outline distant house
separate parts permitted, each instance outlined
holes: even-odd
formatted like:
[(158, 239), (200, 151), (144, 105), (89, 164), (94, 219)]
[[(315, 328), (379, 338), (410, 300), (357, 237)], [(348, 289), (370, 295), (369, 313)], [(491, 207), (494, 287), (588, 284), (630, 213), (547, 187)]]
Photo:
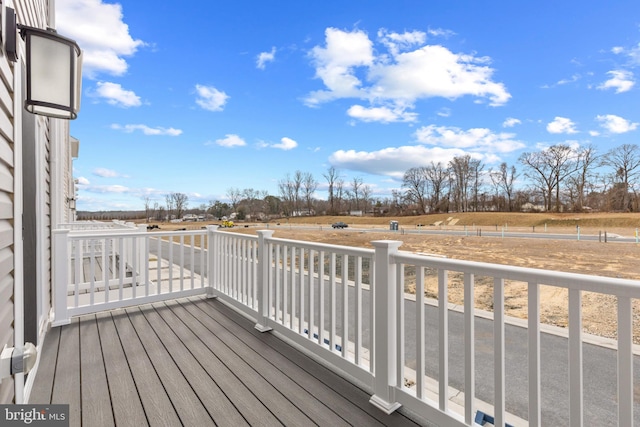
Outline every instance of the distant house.
[(521, 211), (524, 212), (542, 212), (546, 211), (546, 207), (543, 205), (535, 205), (531, 203), (527, 202), (521, 206)]
[[(23, 105), (26, 93), (25, 85), (26, 55), (25, 40), (17, 36), (17, 62), (11, 62), (11, 55), (6, 49), (7, 37), (2, 37), (0, 60), (0, 102), (2, 106), (0, 110), (0, 348), (23, 347), (26, 341), (40, 347), (48, 323), (51, 306), (52, 255), (51, 244), (52, 228), (75, 220), (75, 182), (72, 176), (72, 159), (78, 156), (79, 141), (70, 137), (68, 121), (33, 114), (26, 111)], [(41, 28), (55, 28), (54, 0), (14, 0), (2, 2), (2, 32), (9, 35), (9, 28), (5, 29), (9, 14), (14, 8), (17, 24)], [(30, 375), (25, 383), (25, 374), (18, 374), (2, 379), (0, 385), (0, 404), (23, 403), (28, 392)]]

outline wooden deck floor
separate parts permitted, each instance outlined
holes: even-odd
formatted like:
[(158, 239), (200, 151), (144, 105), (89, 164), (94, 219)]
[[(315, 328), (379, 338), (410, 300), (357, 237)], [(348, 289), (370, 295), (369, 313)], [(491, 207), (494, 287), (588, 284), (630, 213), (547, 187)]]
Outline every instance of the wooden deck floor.
[(330, 426), (352, 425), (357, 426), (421, 426), (402, 413), (384, 414), (368, 402), (370, 396), (362, 390), (314, 361), (271, 334), (256, 331), (253, 324), (218, 301), (201, 298), (192, 298), (85, 316), (75, 320), (69, 325), (52, 329), (47, 335), (29, 403), (70, 403), (70, 426), (139, 426), (143, 425), (190, 426), (286, 425), (291, 426), (325, 425)]

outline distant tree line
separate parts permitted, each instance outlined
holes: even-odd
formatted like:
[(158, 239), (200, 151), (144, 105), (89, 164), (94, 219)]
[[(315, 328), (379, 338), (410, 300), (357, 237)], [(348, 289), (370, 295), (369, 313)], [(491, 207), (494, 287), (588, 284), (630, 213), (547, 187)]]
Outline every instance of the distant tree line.
[[(361, 176), (346, 180), (337, 168), (331, 167), (323, 174), (320, 181), (310, 173), (297, 170), (278, 181), (278, 195), (271, 195), (265, 190), (230, 188), (226, 191), (227, 203), (216, 199), (189, 209), (189, 197), (183, 193), (170, 193), (165, 196), (164, 204), (144, 197), (144, 217), (161, 221), (183, 218), (185, 214), (205, 216), (209, 219), (233, 216), (238, 219), (262, 220), (270, 218), (310, 215), (335, 215), (364, 214), (401, 216), (431, 213), (488, 211), (564, 211), (581, 212), (587, 210), (610, 211), (640, 211), (640, 147), (635, 144), (625, 144), (600, 154), (591, 146), (576, 148), (563, 143), (539, 150), (523, 153), (515, 164), (502, 163), (494, 168), (487, 168), (483, 162), (469, 155), (457, 156), (447, 163), (431, 161), (427, 166), (416, 166), (405, 171), (400, 189), (392, 190), (390, 197), (374, 197), (372, 187), (364, 183)], [(316, 198), (316, 192), (322, 183), (326, 190), (327, 200)], [(92, 220), (98, 218), (105, 213), (94, 213)]]

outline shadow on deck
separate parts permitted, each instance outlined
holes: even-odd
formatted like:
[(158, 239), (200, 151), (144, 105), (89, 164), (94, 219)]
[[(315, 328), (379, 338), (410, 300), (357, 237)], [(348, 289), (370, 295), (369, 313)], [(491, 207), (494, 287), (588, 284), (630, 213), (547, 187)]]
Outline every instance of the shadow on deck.
[(364, 426), (377, 425), (406, 426), (425, 425), (413, 421), (414, 417), (400, 411), (387, 416), (369, 403), (370, 394), (316, 362), (270, 333), (258, 333), (251, 322), (217, 300), (195, 297), (74, 318), (69, 325), (51, 329), (46, 337), (29, 404), (70, 403), (70, 425), (101, 426), (124, 425), (223, 425), (289, 425), (293, 426), (322, 425), (332, 426), (349, 425)]

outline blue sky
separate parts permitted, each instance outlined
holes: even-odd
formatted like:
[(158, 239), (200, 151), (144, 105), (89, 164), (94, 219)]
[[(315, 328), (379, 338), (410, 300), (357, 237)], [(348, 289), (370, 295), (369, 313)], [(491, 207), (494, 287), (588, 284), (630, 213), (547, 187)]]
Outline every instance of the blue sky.
[(77, 41), (84, 52), (82, 108), (70, 131), (80, 142), (80, 156), (74, 163), (74, 176), (79, 180), (78, 210), (143, 209), (145, 196), (162, 204), (170, 191), (188, 194), (190, 208), (225, 199), (228, 188), (250, 188), (278, 195), (278, 181), (298, 170), (311, 173), (319, 183), (317, 197), (326, 198), (324, 173), (333, 165), (347, 183), (358, 177), (373, 189), (373, 197), (387, 197), (400, 186), (405, 170), (467, 154), (494, 168), (504, 161), (516, 165), (520, 154), (563, 142), (576, 146), (594, 145), (601, 154), (624, 143), (640, 144), (640, 2), (632, 1), (428, 1), (213, 1), (189, 2), (130, 0), (113, 3), (96, 0), (56, 0), (58, 32)]

